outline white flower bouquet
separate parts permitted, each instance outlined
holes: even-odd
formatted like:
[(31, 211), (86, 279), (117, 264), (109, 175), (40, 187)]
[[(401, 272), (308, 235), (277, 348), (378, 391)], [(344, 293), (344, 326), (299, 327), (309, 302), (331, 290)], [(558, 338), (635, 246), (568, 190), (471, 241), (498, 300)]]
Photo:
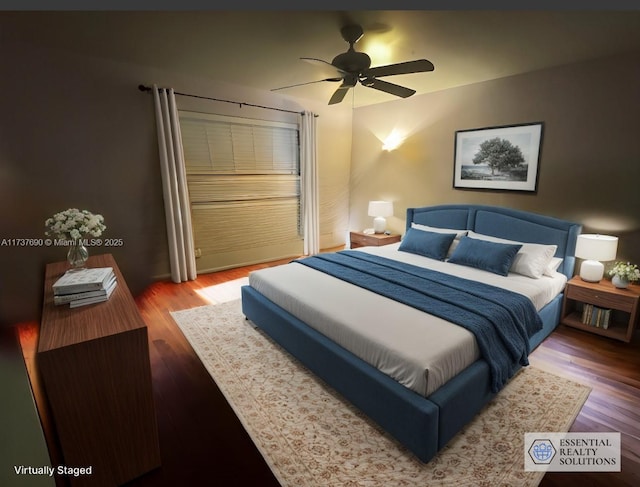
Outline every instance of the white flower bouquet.
[(610, 276), (617, 276), (630, 282), (634, 282), (640, 280), (640, 270), (637, 265), (623, 262), (616, 262), (612, 269), (608, 272)]
[(75, 208), (71, 208), (61, 212), (57, 213), (45, 221), (45, 225), (46, 229), (45, 234), (58, 239), (76, 241), (90, 236), (95, 237), (99, 237), (106, 229), (103, 216), (98, 214), (94, 214), (86, 210), (80, 210)]

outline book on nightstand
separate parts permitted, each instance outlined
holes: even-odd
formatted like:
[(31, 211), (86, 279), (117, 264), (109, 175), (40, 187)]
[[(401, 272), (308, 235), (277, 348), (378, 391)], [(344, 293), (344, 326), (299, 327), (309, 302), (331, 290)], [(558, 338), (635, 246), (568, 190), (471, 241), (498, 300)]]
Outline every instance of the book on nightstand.
[[(115, 277), (112, 282), (107, 289), (103, 290), (103, 294), (94, 296), (81, 296), (69, 301), (69, 308), (75, 308), (91, 304), (103, 302), (108, 300), (112, 294), (117, 285), (117, 280), (116, 282)], [(87, 295), (93, 292), (87, 292)]]
[(117, 285), (116, 277), (112, 267), (106, 267), (104, 268), (95, 268), (75, 270), (68, 271), (53, 284), (53, 299), (55, 305), (60, 305), (69, 304), (70, 309), (90, 304), (98, 303), (108, 300), (113, 292)]
[(583, 307), (582, 319), (582, 323), (587, 325), (605, 329), (608, 329), (610, 320), (611, 309), (600, 307), (585, 303)]
[(115, 276), (112, 267), (104, 267), (102, 268), (91, 268), (75, 270), (70, 270), (64, 273), (53, 285), (53, 289), (54, 295), (65, 295), (88, 291), (104, 290)]

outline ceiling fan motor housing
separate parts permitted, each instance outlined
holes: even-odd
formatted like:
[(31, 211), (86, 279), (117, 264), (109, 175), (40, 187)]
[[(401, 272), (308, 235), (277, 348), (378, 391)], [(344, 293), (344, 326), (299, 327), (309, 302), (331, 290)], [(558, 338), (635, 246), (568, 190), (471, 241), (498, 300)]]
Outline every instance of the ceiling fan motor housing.
[(353, 51), (351, 48), (349, 51), (338, 55), (334, 58), (331, 64), (337, 68), (345, 72), (358, 75), (369, 68), (371, 64), (371, 59), (366, 53)]

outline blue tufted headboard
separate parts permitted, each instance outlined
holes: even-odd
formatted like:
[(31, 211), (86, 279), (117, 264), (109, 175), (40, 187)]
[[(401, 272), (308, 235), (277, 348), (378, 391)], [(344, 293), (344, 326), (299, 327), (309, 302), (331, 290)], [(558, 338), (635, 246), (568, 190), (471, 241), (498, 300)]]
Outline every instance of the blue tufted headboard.
[(441, 228), (464, 229), (501, 238), (524, 242), (557, 245), (556, 257), (562, 258), (563, 262), (558, 271), (564, 273), (569, 279), (573, 276), (575, 261), (575, 248), (577, 238), (581, 231), (581, 225), (552, 217), (524, 211), (501, 207), (484, 205), (443, 205), (415, 208), (408, 208), (406, 225), (407, 231), (411, 226), (412, 222)]

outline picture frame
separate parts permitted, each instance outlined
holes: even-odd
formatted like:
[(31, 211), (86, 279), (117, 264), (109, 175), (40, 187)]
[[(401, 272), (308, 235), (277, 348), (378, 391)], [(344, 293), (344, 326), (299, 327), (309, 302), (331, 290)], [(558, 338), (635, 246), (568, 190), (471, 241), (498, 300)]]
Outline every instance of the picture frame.
[(455, 132), (453, 188), (458, 189), (497, 190), (537, 192), (537, 188), (544, 122), (520, 124), (461, 130)]

